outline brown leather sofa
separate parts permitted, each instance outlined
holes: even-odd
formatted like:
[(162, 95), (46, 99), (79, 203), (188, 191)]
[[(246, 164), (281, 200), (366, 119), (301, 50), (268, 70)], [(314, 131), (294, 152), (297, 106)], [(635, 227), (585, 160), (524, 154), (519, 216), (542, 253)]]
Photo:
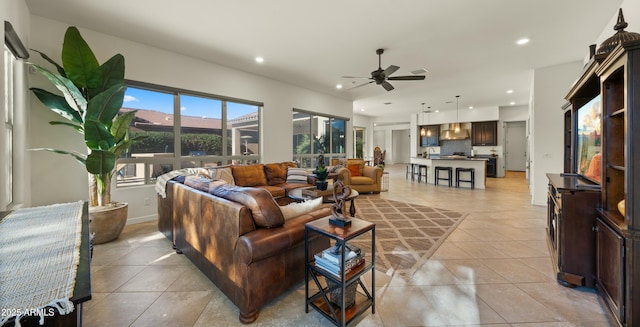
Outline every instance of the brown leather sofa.
[[(276, 189), (269, 187), (251, 187), (231, 185), (222, 182), (200, 183), (186, 185), (171, 179), (166, 185), (166, 198), (158, 196), (158, 229), (174, 242), (176, 249), (187, 257), (240, 309), (239, 320), (246, 324), (254, 322), (262, 306), (292, 287), (304, 278), (305, 268), (304, 247), (304, 227), (306, 223), (330, 215), (330, 209), (326, 207), (285, 220), (275, 199), (269, 192)], [(316, 253), (328, 247), (329, 239), (315, 236), (310, 241), (310, 253)], [(247, 170), (253, 178), (262, 179), (252, 174), (257, 173), (254, 167)], [(234, 171), (234, 175), (243, 178), (243, 172)]]
[(365, 165), (365, 161), (362, 159), (347, 159), (347, 168), (350, 172), (349, 175), (342, 178), (344, 184), (349, 186), (360, 193), (380, 193), (382, 188), (382, 183), (383, 169), (375, 166), (369, 166)]

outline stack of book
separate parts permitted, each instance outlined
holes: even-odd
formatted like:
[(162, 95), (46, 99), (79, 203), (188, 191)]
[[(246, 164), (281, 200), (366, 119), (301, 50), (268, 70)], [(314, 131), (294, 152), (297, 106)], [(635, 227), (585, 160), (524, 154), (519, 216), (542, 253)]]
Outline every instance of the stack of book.
[[(341, 277), (342, 253), (342, 244), (338, 244), (334, 246), (324, 250), (321, 252), (314, 255), (316, 266), (328, 272), (337, 277)], [(344, 265), (345, 275), (364, 264), (365, 260), (365, 253), (360, 248), (346, 243)]]

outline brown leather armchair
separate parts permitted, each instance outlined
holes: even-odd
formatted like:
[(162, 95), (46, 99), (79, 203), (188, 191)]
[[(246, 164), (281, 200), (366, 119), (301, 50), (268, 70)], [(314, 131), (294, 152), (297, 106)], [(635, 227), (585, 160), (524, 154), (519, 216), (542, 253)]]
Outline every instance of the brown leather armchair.
[(365, 165), (365, 161), (362, 159), (347, 159), (347, 167), (349, 171), (349, 175), (342, 178), (345, 185), (349, 185), (352, 189), (356, 190), (360, 193), (369, 193), (367, 192), (377, 193), (381, 193), (382, 183), (383, 169), (375, 166), (369, 166)]

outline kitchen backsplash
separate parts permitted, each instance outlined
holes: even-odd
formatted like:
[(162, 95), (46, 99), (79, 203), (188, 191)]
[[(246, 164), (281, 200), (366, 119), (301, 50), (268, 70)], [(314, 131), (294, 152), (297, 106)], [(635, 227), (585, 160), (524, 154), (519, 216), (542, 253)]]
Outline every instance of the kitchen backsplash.
[(467, 155), (471, 155), (470, 154), (472, 147), (470, 138), (463, 140), (440, 140), (440, 154), (445, 155), (450, 155), (456, 152), (461, 152)]

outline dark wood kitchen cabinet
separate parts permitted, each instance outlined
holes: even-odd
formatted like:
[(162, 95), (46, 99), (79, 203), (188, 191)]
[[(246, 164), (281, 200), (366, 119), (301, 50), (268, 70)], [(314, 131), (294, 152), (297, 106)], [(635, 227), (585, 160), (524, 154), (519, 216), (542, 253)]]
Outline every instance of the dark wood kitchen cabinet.
[(571, 287), (580, 286), (594, 287), (596, 271), (596, 236), (594, 230), (596, 224), (597, 214), (596, 209), (601, 195), (597, 184), (573, 174), (547, 174), (549, 182), (548, 193), (547, 239), (558, 281), (562, 285)]
[[(424, 126), (420, 126), (420, 147), (439, 146), (439, 141), (440, 125), (426, 125)], [(424, 130), (424, 136), (422, 134)]]
[(488, 121), (484, 122), (472, 122), (472, 146), (496, 146), (498, 137), (497, 136), (497, 121)]

